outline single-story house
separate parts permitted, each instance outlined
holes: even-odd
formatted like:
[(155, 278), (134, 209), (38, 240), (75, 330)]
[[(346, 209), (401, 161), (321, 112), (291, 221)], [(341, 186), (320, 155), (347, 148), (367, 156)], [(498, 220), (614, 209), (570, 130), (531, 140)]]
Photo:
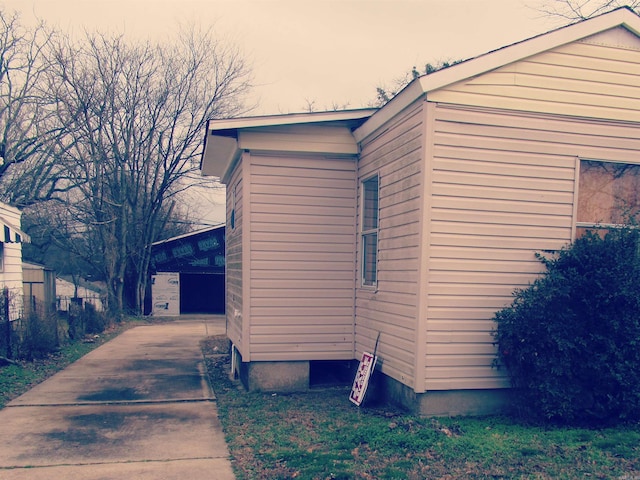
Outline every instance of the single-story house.
[(151, 290), (148, 295), (146, 310), (154, 315), (165, 316), (184, 314), (223, 314), (225, 310), (225, 225), (217, 225), (153, 243), (151, 257)]
[(30, 237), (20, 229), (21, 217), (22, 213), (19, 209), (3, 203), (0, 203), (0, 246), (0, 290), (7, 290), (9, 297), (9, 314), (10, 320), (14, 320), (22, 316), (23, 302), (22, 242), (30, 242)]
[(240, 376), (248, 389), (279, 390), (305, 388), (314, 362), (359, 359), (365, 351), (371, 352), (379, 335), (378, 352), (383, 391), (388, 399), (427, 415), (483, 413), (498, 410), (510, 384), (503, 371), (494, 368), (493, 313), (511, 303), (513, 289), (528, 285), (543, 269), (535, 253), (559, 250), (587, 228), (620, 224), (625, 206), (639, 206), (640, 178), (640, 18), (625, 7), (488, 53), (416, 79), (379, 110), (356, 110), (209, 121), (201, 166), (203, 174), (219, 177), (227, 187), (227, 331), (239, 360)]

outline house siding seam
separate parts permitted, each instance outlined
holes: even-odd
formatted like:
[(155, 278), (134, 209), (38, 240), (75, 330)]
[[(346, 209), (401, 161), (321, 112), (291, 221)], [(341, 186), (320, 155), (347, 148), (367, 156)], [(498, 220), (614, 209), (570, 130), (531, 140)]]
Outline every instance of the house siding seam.
[(576, 157), (639, 163), (636, 153), (640, 148), (640, 125), (590, 120), (503, 110), (466, 108), (438, 104), (433, 165), (433, 184), (429, 296), (425, 382), (427, 390), (498, 388), (507, 386), (506, 377), (491, 367), (495, 355), (492, 336), (494, 312), (511, 303), (513, 289), (526, 286), (544, 269), (534, 255), (536, 251), (560, 249), (571, 240), (573, 227)]
[(242, 295), (243, 297), (241, 315), (243, 345), (242, 356), (242, 362), (250, 362), (252, 359), (251, 340), (250, 332), (252, 319), (251, 314), (250, 302), (251, 296), (251, 286), (250, 282), (251, 276), (249, 261), (251, 254), (251, 200), (251, 184), (252, 176), (253, 160), (251, 152), (245, 151), (242, 154), (243, 169), (241, 178), (242, 184), (242, 193), (241, 198), (238, 202), (241, 206), (242, 212), (242, 216), (239, 222), (242, 228)]
[(254, 152), (261, 151), (281, 152), (285, 151), (292, 152), (308, 152), (353, 155), (358, 153), (357, 145), (348, 127), (336, 127), (303, 125), (291, 126), (284, 126), (265, 127), (258, 129), (249, 129), (239, 133), (239, 145), (241, 149), (250, 150)]
[[(396, 121), (387, 125), (384, 133), (362, 143), (357, 177), (361, 180), (379, 172), (380, 178), (378, 253), (378, 277), (375, 291), (369, 288), (356, 288), (356, 350), (358, 357), (364, 351), (372, 351), (379, 333), (378, 351), (382, 372), (413, 388), (415, 380), (415, 366), (418, 295), (417, 286), (422, 204), (423, 134), (424, 129), (423, 102), (417, 102), (399, 116)], [(360, 244), (358, 240), (356, 258), (360, 264)]]
[(354, 358), (353, 340), (354, 268), (353, 247), (355, 240), (355, 201), (353, 194), (356, 188), (355, 159), (306, 156), (292, 156), (253, 154), (251, 182), (251, 254), (245, 260), (251, 272), (250, 285), (252, 292), (250, 310), (251, 357), (253, 361), (349, 360)]
[(640, 100), (637, 93), (640, 86), (640, 41), (635, 37), (636, 49), (616, 44), (617, 33), (614, 29), (610, 32), (611, 40), (609, 44), (604, 44), (607, 35), (598, 35), (599, 44), (589, 43), (589, 37), (581, 42), (574, 42), (505, 66), (477, 77), (465, 80), (427, 94), (430, 102), (479, 106), (554, 114), (627, 121), (637, 121), (640, 110)]
[[(423, 113), (424, 130), (423, 135), (424, 162), (422, 198), (423, 202), (421, 214), (421, 231), (419, 257), (419, 264), (420, 274), (418, 284), (419, 297), (416, 324), (416, 354), (414, 359), (416, 372), (424, 372), (426, 368), (426, 349), (428, 337), (427, 324), (427, 316), (429, 301), (429, 266), (431, 238), (431, 216), (432, 185), (431, 181), (433, 165), (434, 148), (435, 116), (436, 104), (424, 102)], [(424, 375), (417, 375), (414, 389), (415, 393), (424, 393), (426, 389), (426, 381)]]

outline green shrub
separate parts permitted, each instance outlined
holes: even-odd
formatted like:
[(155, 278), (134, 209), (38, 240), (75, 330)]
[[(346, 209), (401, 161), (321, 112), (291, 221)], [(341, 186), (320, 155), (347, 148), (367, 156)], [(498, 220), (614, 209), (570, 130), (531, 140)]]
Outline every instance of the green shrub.
[(110, 321), (105, 312), (99, 312), (91, 303), (84, 303), (84, 305), (73, 303), (70, 306), (68, 314), (69, 336), (72, 339), (80, 339), (87, 334), (95, 334), (104, 332), (110, 325)]
[(81, 339), (85, 334), (85, 326), (83, 316), (83, 311), (82, 306), (78, 305), (77, 303), (71, 302), (68, 309), (67, 315), (68, 329), (68, 333), (69, 337), (72, 341)]
[(531, 419), (575, 423), (601, 423), (640, 418), (640, 231), (632, 228), (612, 230), (604, 236), (588, 233), (550, 259), (539, 257), (546, 267), (546, 272), (527, 288), (515, 291), (513, 303), (495, 314), (496, 328), (494, 334), (498, 350), (497, 365), (506, 367), (514, 388), (514, 401), (518, 411)]
[(89, 303), (85, 303), (83, 312), (81, 313), (82, 321), (85, 326), (85, 332), (88, 334), (93, 334), (102, 333), (108, 326), (108, 319), (104, 312), (98, 312), (94, 306)]
[(18, 358), (29, 360), (45, 357), (51, 353), (56, 351), (58, 347), (57, 326), (57, 321), (54, 314), (48, 315), (44, 315), (31, 311), (27, 316), (23, 323), (23, 327), (18, 347)]

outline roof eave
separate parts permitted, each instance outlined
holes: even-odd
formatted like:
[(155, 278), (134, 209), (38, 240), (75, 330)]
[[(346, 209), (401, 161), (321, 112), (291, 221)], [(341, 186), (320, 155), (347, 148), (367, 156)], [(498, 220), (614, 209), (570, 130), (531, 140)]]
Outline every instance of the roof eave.
[(410, 83), (379, 110), (375, 113), (361, 126), (354, 130), (354, 137), (358, 143), (382, 126), (389, 120), (401, 112), (401, 111), (424, 95), (425, 93), (420, 83), (419, 78), (414, 80)]
[(611, 12), (534, 37), (479, 56), (433, 74), (420, 77), (419, 80), (425, 93), (430, 92), (462, 80), (482, 74), (500, 67), (566, 44), (580, 40), (600, 32), (621, 26), (640, 36), (640, 18), (628, 9), (621, 8)]
[(377, 108), (364, 109), (279, 115), (261, 116), (215, 120), (208, 121), (200, 164), (200, 168), (203, 175), (217, 177), (223, 181), (243, 152), (238, 140), (239, 131), (259, 128), (279, 126), (314, 124), (337, 124), (352, 128), (358, 126), (376, 112)]
[(207, 127), (208, 131), (236, 130), (246, 128), (281, 126), (310, 123), (320, 123), (346, 121), (357, 120), (368, 118), (378, 110), (375, 108), (368, 108), (366, 109), (342, 110), (323, 112), (317, 112), (286, 114), (271, 115), (248, 117), (214, 120), (209, 121)]
[(622, 7), (608, 13), (560, 28), (484, 54), (430, 74), (421, 76), (414, 80), (359, 128), (353, 133), (358, 142), (368, 137), (403, 110), (421, 97), (431, 92), (463, 80), (485, 73), (500, 67), (566, 44), (577, 41), (603, 31), (622, 26), (640, 37), (640, 17), (627, 8)]
[(208, 130), (207, 139), (203, 150), (200, 168), (201, 168), (202, 175), (218, 177), (219, 179), (223, 179), (226, 173), (242, 153), (238, 146), (238, 142), (236, 138), (232, 136), (215, 135), (213, 130)]

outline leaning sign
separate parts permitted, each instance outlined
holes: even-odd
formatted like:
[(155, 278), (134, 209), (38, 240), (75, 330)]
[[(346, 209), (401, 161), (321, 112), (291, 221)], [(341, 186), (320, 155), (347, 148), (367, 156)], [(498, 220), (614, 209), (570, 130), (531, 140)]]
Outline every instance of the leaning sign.
[(359, 406), (363, 401), (368, 384), (370, 376), (375, 367), (377, 356), (364, 352), (357, 371), (349, 399), (355, 404)]

